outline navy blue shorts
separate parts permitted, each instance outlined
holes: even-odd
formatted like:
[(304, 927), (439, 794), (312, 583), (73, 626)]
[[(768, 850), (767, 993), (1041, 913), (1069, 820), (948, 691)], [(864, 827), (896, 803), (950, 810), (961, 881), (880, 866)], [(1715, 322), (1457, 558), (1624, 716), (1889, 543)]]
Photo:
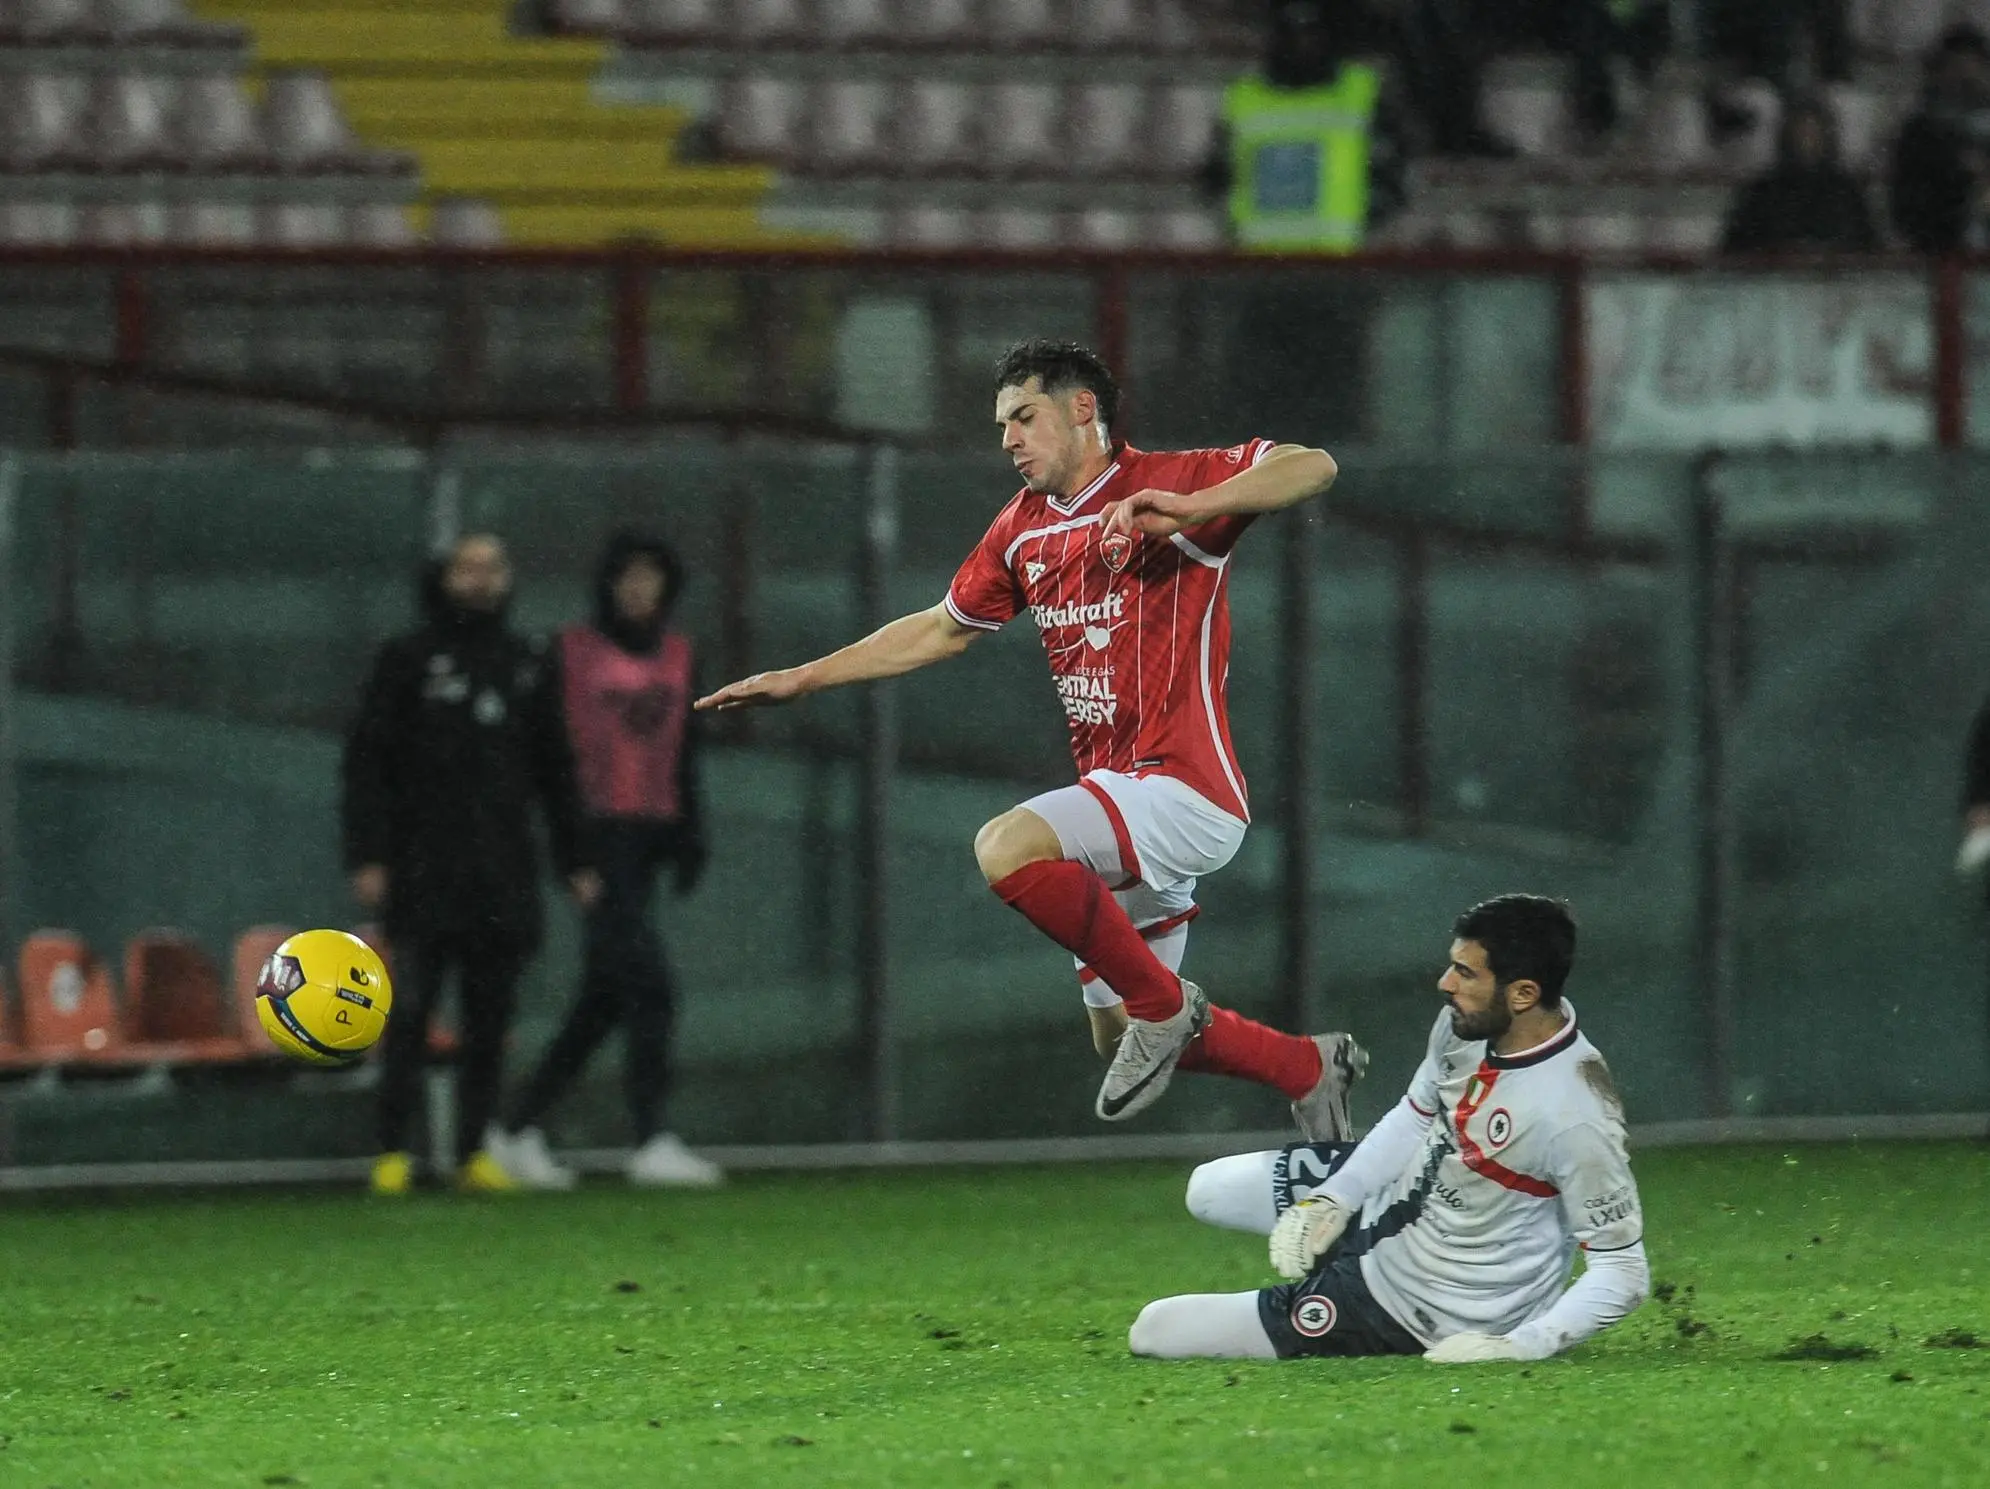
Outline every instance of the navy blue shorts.
[[(1421, 1355), (1425, 1348), (1376, 1301), (1365, 1283), (1355, 1249), (1338, 1245), (1323, 1257), (1318, 1268), (1303, 1280), (1260, 1290), (1258, 1300), (1261, 1320), (1279, 1357)], [(1282, 1151), (1274, 1167), (1274, 1198), (1278, 1213), (1314, 1192), (1353, 1150), (1354, 1144), (1293, 1144)]]

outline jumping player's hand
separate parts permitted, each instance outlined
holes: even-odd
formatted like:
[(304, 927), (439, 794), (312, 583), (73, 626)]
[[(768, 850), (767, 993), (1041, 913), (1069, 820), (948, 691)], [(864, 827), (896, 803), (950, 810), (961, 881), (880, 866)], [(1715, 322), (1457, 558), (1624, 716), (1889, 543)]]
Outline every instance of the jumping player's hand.
[(1521, 1348), (1509, 1337), (1469, 1331), (1449, 1336), (1427, 1351), (1424, 1357), (1431, 1362), (1442, 1364), (1462, 1364), (1535, 1359), (1535, 1355)]
[(1319, 1257), (1331, 1248), (1343, 1233), (1352, 1217), (1351, 1209), (1324, 1195), (1314, 1195), (1291, 1206), (1279, 1218), (1270, 1234), (1269, 1253), (1271, 1266), (1282, 1277), (1296, 1282), (1313, 1271)]
[(1191, 525), (1193, 514), (1188, 507), (1193, 499), (1182, 494), (1148, 489), (1107, 505), (1102, 512), (1102, 536), (1143, 534), (1167, 539)]
[(698, 711), (725, 711), (737, 708), (789, 702), (806, 692), (797, 668), (756, 674), (728, 685), (696, 701), (693, 707)]

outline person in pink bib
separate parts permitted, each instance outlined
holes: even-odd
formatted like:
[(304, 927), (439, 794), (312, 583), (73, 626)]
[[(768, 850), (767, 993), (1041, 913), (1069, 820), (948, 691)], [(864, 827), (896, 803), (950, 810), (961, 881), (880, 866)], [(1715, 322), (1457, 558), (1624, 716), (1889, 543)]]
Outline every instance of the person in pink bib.
[(597, 574), (595, 619), (563, 631), (558, 652), (565, 710), (589, 839), (602, 880), (601, 895), (588, 913), (582, 986), (562, 1025), (492, 1145), (511, 1175), (527, 1187), (571, 1188), (575, 1175), (551, 1157), (539, 1123), (578, 1078), (597, 1047), (619, 1025), (625, 1033), (627, 1095), (636, 1145), (627, 1173), (634, 1184), (708, 1187), (721, 1181), (719, 1167), (691, 1152), (663, 1124), (675, 999), (668, 961), (649, 915), (657, 878), (669, 866), (680, 897), (695, 888), (707, 860), (697, 768), (692, 644), (667, 623), (681, 589), (682, 567), (670, 546), (659, 538), (626, 532), (612, 536)]

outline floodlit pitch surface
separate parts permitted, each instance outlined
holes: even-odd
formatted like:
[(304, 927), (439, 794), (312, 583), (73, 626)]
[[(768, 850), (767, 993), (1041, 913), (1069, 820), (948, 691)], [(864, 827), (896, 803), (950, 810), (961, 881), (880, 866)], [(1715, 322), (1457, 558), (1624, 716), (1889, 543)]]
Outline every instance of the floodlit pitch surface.
[(1639, 1159), (1661, 1301), (1572, 1357), (1531, 1366), (1435, 1367), (1419, 1361), (1159, 1364), (1128, 1358), (1124, 1331), (1142, 1301), (1171, 1291), (1252, 1287), (1267, 1279), (1259, 1240), (1201, 1228), (1180, 1207), (1184, 1165), (750, 1178), (716, 1195), (631, 1194), (618, 1188), (500, 1201), (422, 1195), (400, 1203), (332, 1193), (8, 1200), (0, 1246), (0, 1483), (35, 1486), (942, 1485), (1232, 1484), (1710, 1486), (1990, 1484), (1990, 1145), (1670, 1150)]

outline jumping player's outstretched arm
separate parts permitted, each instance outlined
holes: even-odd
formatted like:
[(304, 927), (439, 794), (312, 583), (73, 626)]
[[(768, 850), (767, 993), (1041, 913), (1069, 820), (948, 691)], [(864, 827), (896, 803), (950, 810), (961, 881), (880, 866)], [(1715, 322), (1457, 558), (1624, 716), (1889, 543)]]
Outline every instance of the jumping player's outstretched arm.
[(1142, 490), (1101, 510), (1106, 535), (1139, 532), (1164, 539), (1222, 517), (1272, 513), (1312, 498), (1330, 488), (1338, 473), (1337, 463), (1324, 450), (1282, 444), (1271, 447), (1253, 464), (1218, 484), (1193, 493)]
[(811, 693), (848, 684), (891, 678), (960, 654), (981, 631), (958, 623), (943, 604), (896, 619), (861, 640), (808, 663), (782, 670), (760, 673), (728, 685), (698, 700), (694, 707), (701, 711), (720, 711), (749, 706), (787, 702)]

